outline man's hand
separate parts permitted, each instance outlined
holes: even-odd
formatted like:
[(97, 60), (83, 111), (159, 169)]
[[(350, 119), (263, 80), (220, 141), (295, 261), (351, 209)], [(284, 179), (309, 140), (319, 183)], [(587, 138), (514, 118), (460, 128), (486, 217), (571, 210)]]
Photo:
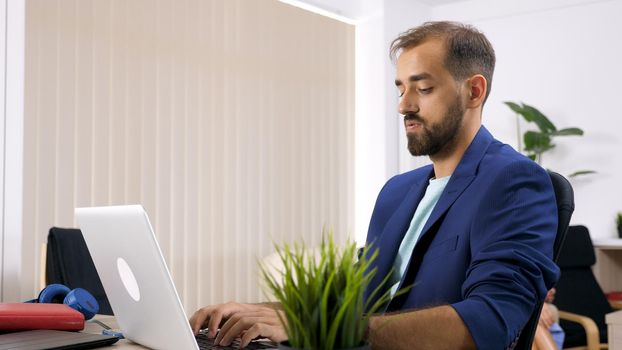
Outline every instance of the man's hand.
[(229, 346), (236, 337), (241, 336), (240, 346), (244, 347), (250, 343), (250, 341), (259, 337), (268, 338), (276, 342), (287, 340), (285, 330), (277, 313), (278, 311), (270, 307), (263, 306), (249, 311), (244, 311), (233, 314), (225, 323), (221, 328), (214, 343), (225, 346)]
[[(223, 304), (208, 306), (200, 309), (194, 313), (190, 320), (190, 324), (194, 333), (197, 334), (201, 328), (207, 326), (208, 330), (207, 336), (211, 338), (216, 337), (215, 344), (225, 346), (230, 345), (234, 339), (241, 337), (240, 346), (244, 347), (250, 343), (250, 341), (258, 337), (268, 338), (276, 342), (287, 340), (286, 332), (277, 314), (275, 307), (264, 304), (244, 304), (233, 302)], [(225, 321), (222, 327), (219, 326)], [(216, 331), (220, 328), (220, 332)]]
[(541, 311), (539, 323), (543, 325), (547, 330), (550, 329), (550, 328), (555, 321), (555, 317), (548, 303), (544, 303)]

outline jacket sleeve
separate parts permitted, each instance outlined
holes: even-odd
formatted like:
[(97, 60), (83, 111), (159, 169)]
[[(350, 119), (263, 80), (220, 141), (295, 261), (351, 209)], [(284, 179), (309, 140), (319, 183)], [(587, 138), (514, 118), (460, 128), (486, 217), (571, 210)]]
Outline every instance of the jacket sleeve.
[(554, 192), (548, 174), (535, 163), (521, 160), (510, 164), (494, 174), (483, 174), (479, 176), (490, 176), (491, 185), (480, 203), (472, 203), (480, 207), (472, 222), (470, 247), (472, 256), (462, 288), (463, 300), (452, 305), (465, 323), (479, 349), (500, 349), (499, 344), (505, 344), (505, 349), (515, 342), (538, 302), (544, 300), (547, 290), (551, 288), (559, 277), (559, 270), (552, 260), (552, 253), (557, 227), (557, 210)]

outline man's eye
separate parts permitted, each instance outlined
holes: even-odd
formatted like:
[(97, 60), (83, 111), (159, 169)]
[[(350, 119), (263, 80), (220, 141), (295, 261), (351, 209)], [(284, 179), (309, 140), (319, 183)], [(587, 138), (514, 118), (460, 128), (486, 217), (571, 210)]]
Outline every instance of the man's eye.
[(398, 97), (403, 97), (404, 93), (404, 91), (398, 91)]
[(432, 92), (433, 87), (428, 87), (430, 88), (422, 88), (418, 89), (420, 93), (424, 94), (428, 94), (428, 93)]

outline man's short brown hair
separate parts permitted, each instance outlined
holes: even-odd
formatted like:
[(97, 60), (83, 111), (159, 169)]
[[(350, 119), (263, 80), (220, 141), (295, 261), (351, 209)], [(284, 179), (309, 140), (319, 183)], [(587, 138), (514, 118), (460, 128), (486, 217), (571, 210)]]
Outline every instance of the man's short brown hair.
[(444, 41), (446, 49), (446, 55), (444, 65), (455, 80), (462, 80), (479, 73), (484, 76), (487, 82), (487, 89), (484, 103), (490, 94), (495, 62), (495, 53), (493, 47), (484, 34), (472, 26), (455, 22), (439, 21), (437, 22), (427, 22), (417, 27), (408, 30), (399, 35), (391, 44), (390, 49), (391, 58), (395, 60), (398, 54), (405, 50), (416, 46), (431, 38), (438, 38)]

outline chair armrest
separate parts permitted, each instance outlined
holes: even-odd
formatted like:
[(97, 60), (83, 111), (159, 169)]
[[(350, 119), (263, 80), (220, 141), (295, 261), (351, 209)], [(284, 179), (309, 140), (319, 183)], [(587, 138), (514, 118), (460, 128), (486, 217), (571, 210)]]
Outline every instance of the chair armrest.
[(573, 322), (578, 323), (585, 329), (587, 342), (587, 350), (596, 350), (600, 349), (600, 341), (599, 332), (598, 328), (596, 324), (591, 318), (573, 313), (568, 312), (560, 310), (559, 315), (560, 319), (562, 319)]

